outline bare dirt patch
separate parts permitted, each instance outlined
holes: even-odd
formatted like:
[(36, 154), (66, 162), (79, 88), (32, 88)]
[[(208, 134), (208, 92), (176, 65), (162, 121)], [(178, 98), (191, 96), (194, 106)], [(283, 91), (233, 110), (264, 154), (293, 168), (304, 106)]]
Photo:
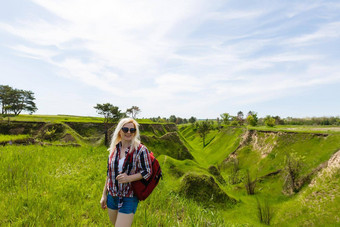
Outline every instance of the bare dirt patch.
[[(264, 133), (262, 137), (259, 137), (256, 131), (252, 136), (252, 139), (253, 149), (256, 150), (260, 151), (262, 159), (263, 158), (265, 158), (273, 149), (277, 143), (276, 138), (277, 140), (277, 133)], [(271, 141), (273, 142), (268, 142)]]
[(306, 130), (315, 131), (327, 131), (340, 132), (340, 127), (309, 127), (311, 128), (307, 127), (309, 128), (285, 128), (285, 130), (300, 131)]
[[(325, 168), (318, 174), (318, 178), (330, 177), (340, 169), (340, 150), (333, 154), (332, 156), (328, 161)], [(314, 178), (310, 184), (309, 186), (313, 187), (315, 185), (316, 181), (317, 178)]]

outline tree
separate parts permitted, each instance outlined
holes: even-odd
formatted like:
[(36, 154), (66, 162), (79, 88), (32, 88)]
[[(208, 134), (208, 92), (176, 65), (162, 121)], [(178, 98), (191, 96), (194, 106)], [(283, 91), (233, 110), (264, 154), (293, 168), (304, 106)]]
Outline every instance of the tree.
[(239, 123), (239, 125), (243, 125), (244, 119), (243, 120), (244, 116), (244, 115), (242, 111), (240, 111), (237, 113), (237, 117), (236, 118)]
[(192, 116), (189, 118), (189, 122), (193, 124), (194, 123), (195, 123), (197, 119), (195, 119), (197, 118)]
[(275, 125), (275, 119), (269, 115), (268, 114), (264, 120), (264, 122), (267, 126), (271, 127), (274, 127)]
[(219, 117), (217, 117), (216, 122), (217, 120), (217, 125), (219, 132), (221, 128), (221, 121)]
[(22, 111), (26, 111), (30, 113), (30, 114), (36, 111), (37, 109), (36, 105), (34, 101), (35, 100), (34, 93), (30, 91), (15, 89), (7, 85), (0, 85), (0, 96), (1, 110), (1, 114), (9, 114), (13, 113), (15, 115), (19, 115)]
[(104, 103), (106, 104), (98, 104), (94, 107), (97, 111), (98, 114), (103, 115), (104, 119), (104, 123), (115, 122), (119, 120), (123, 115), (117, 106), (113, 106), (113, 105), (109, 103)]
[(229, 113), (224, 113), (220, 115), (224, 124), (227, 125), (229, 125), (230, 120), (231, 116), (230, 117)]
[(257, 113), (253, 111), (249, 111), (247, 116), (247, 120), (248, 124), (250, 124), (252, 126), (256, 126), (258, 124), (258, 120)]
[(141, 112), (140, 108), (136, 106), (132, 106), (132, 107), (126, 110), (126, 114), (131, 116), (131, 117), (135, 119), (137, 115)]
[(19, 90), (15, 89), (14, 92), (12, 99), (12, 102), (13, 100), (10, 110), (15, 114), (13, 115), (18, 115), (24, 110), (29, 111), (27, 112), (32, 113), (36, 111), (37, 109), (33, 100), (35, 99), (34, 97), (34, 93), (31, 91)]
[(169, 121), (173, 123), (176, 123), (177, 117), (175, 115), (171, 115), (169, 118)]
[(6, 85), (0, 85), (0, 94), (1, 110), (1, 114), (7, 114), (11, 106), (11, 97), (13, 94), (13, 90), (10, 86)]
[(239, 120), (238, 120), (237, 116), (231, 116), (231, 120), (230, 125), (233, 126), (239, 126), (240, 124)]
[(181, 117), (177, 117), (176, 120), (176, 122), (174, 123), (179, 124), (183, 124), (183, 119)]
[(275, 125), (284, 125), (284, 120), (279, 117), (281, 116), (277, 116), (273, 117), (275, 120)]
[(113, 122), (117, 122), (120, 118), (124, 116), (124, 114), (118, 109), (120, 108), (109, 103), (104, 103), (106, 104), (98, 104), (95, 106), (94, 107), (97, 111), (98, 114), (103, 115), (104, 119), (105, 135), (105, 145), (108, 145), (108, 123)]
[(206, 120), (207, 121), (201, 121), (197, 123), (197, 131), (199, 135), (203, 140), (203, 147), (205, 147), (205, 140), (206, 136), (210, 131), (212, 128), (212, 123), (210, 121)]

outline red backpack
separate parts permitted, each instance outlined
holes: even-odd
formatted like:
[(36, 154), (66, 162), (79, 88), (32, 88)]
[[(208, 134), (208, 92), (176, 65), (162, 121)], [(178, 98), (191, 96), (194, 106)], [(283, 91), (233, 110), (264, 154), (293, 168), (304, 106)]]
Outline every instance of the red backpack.
[[(145, 200), (152, 192), (157, 185), (158, 185), (160, 178), (162, 178), (162, 172), (158, 161), (154, 156), (152, 152), (149, 153), (150, 158), (149, 162), (151, 163), (151, 167), (152, 171), (150, 178), (148, 180), (142, 179), (131, 183), (134, 193), (140, 201), (141, 200)], [(128, 172), (128, 176), (132, 167), (132, 155), (129, 155), (128, 159), (127, 161), (130, 167)], [(141, 143), (138, 148), (137, 153), (141, 149), (143, 145)]]

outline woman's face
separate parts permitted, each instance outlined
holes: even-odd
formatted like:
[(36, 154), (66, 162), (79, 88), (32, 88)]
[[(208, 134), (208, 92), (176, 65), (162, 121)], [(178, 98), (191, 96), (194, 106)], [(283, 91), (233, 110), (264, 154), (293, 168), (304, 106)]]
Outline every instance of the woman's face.
[[(126, 123), (126, 125), (125, 123), (120, 131), (120, 135), (122, 140), (129, 142), (131, 142), (135, 135), (135, 134), (135, 127), (133, 123)], [(126, 128), (130, 129), (126, 132), (122, 131), (125, 130), (126, 130)], [(132, 131), (134, 131), (134, 132), (132, 132), (131, 131), (132, 128)]]

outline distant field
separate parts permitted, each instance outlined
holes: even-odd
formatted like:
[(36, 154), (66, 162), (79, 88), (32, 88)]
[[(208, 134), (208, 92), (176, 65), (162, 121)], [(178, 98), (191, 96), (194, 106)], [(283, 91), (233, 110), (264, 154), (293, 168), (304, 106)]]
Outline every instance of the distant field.
[(273, 127), (263, 126), (254, 126), (256, 127), (249, 126), (246, 128), (250, 129), (268, 131), (279, 131), (296, 132), (315, 133), (325, 133), (336, 134), (340, 134), (340, 126), (324, 126), (318, 125), (314, 126), (306, 125), (278, 125)]
[[(53, 123), (62, 122), (69, 122), (67, 121), (76, 122), (94, 122), (99, 123), (103, 122), (103, 118), (99, 117), (76, 116), (70, 115), (23, 115), (25, 114), (13, 117), (10, 117), (10, 121), (25, 121), (44, 122), (55, 122)], [(4, 119), (7, 120), (7, 118)]]
[[(64, 115), (25, 115), (23, 114), (18, 116), (12, 117), (10, 117), (10, 121), (23, 121), (44, 122), (51, 122), (55, 123), (62, 122), (74, 122), (95, 123), (102, 123), (104, 119), (105, 118), (99, 117), (84, 116)], [(151, 120), (147, 119), (138, 119), (136, 120), (140, 123), (153, 123)], [(3, 121), (7, 121), (7, 117), (3, 119)]]
[(20, 135), (4, 135), (0, 134), (0, 142), (14, 140), (29, 138), (31, 136), (26, 134)]

